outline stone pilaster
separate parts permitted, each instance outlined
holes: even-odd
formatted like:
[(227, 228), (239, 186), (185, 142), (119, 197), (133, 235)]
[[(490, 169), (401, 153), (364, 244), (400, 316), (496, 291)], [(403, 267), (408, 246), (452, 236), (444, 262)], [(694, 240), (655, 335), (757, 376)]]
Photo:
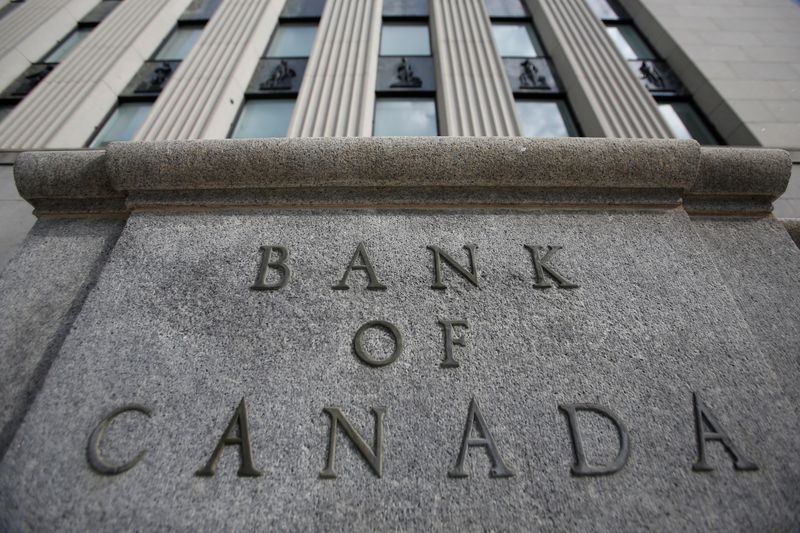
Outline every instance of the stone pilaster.
[(138, 140), (225, 138), (241, 104), (242, 96), (274, 29), (285, 0), (225, 0), (207, 25), (201, 37), (184, 60), (159, 97), (151, 113), (136, 136)]
[[(101, 0), (27, 0), (0, 20), (0, 90), (4, 89), (28, 68), (33, 63), (38, 61), (62, 39), (76, 27), (77, 22)], [(8, 0), (0, 1), (0, 7), (9, 3)]]
[(653, 99), (641, 85), (619, 54), (600, 20), (596, 18), (584, 0), (527, 0), (541, 37), (550, 53), (559, 75), (563, 82), (584, 132), (588, 136), (627, 138), (670, 138), (671, 134), (660, 115)]
[(371, 136), (374, 108), (374, 97), (382, 8), (382, 0), (328, 0), (324, 9), (315, 43), (298, 97), (288, 136), (295, 137)]
[(0, 134), (0, 146), (11, 149), (36, 148), (71, 148), (84, 146), (116, 104), (118, 96), (146, 59), (150, 57), (172, 28), (190, 0), (136, 0), (123, 2), (40, 83), (5, 119)]
[(483, 0), (431, 0), (434, 49), (438, 65), (439, 109), (442, 135), (471, 136), (519, 135), (520, 131), (515, 114), (513, 98), (503, 67), (492, 36), (491, 23), (485, 9)]

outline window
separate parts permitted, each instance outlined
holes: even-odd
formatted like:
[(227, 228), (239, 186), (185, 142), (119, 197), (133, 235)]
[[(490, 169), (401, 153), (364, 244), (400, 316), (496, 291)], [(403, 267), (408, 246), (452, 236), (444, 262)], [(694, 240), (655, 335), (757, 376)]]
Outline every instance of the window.
[[(117, 107), (90, 142), (90, 147), (99, 147), (113, 141), (123, 141), (132, 139), (145, 121), (155, 101), (183, 60), (201, 36), (204, 24), (213, 14), (221, 0), (193, 0), (179, 19), (178, 24), (163, 42), (152, 57), (144, 63), (119, 96)], [(186, 20), (192, 21), (187, 25)]]
[(660, 113), (675, 138), (694, 139), (703, 144), (718, 144), (718, 139), (715, 133), (695, 107), (687, 90), (669, 66), (655, 51), (637, 29), (632, 19), (616, 0), (585, 0), (592, 11), (605, 24), (608, 35), (633, 73), (656, 100)]
[(286, 137), (295, 103), (295, 99), (252, 99), (246, 101), (243, 106), (232, 136), (234, 138), (255, 138)]
[(309, 57), (313, 46), (317, 31), (317, 24), (283, 24), (278, 26), (273, 36), (265, 57), (274, 58), (305, 58)]
[(245, 98), (229, 136), (236, 138), (256, 138), (283, 137), (287, 135), (296, 102), (310, 54), (315, 42), (319, 20), (325, 5), (324, 0), (288, 0), (281, 15), (280, 20), (245, 91)]
[(376, 99), (374, 126), (374, 136), (438, 136), (436, 109), (434, 98), (393, 98), (380, 98)]
[(520, 0), (486, 0), (485, 4), (488, 14), (492, 18), (524, 18), (528, 16), (527, 10), (521, 2)]
[(383, 10), (382, 14), (385, 19), (396, 17), (416, 17), (423, 18), (428, 17), (429, 13), (427, 0), (383, 0)]
[(506, 75), (514, 96), (517, 114), (522, 135), (532, 137), (562, 137), (579, 135), (578, 128), (572, 116), (563, 90), (543, 46), (539, 40), (527, 10), (518, 0), (485, 0), (486, 9), (492, 18), (492, 32), (497, 49), (501, 57)]
[(705, 122), (690, 102), (682, 101), (659, 103), (659, 110), (676, 138), (683, 139), (694, 139), (703, 144), (717, 144), (715, 136), (706, 125)]
[(409, 1), (385, 0), (379, 52), (373, 127), (373, 136), (438, 136), (437, 112), (435, 100), (436, 82), (435, 69), (430, 38), (427, 1)]
[(609, 26), (606, 28), (609, 35), (617, 48), (626, 60), (648, 59), (656, 59), (655, 54), (644, 41), (636, 29), (628, 25), (621, 25), (619, 26)]
[(87, 36), (91, 33), (91, 28), (78, 28), (70, 34), (51, 52), (46, 57), (43, 61), (44, 63), (55, 64), (59, 63)]
[(565, 102), (561, 100), (529, 99), (517, 99), (516, 104), (523, 135), (527, 137), (560, 137), (577, 136), (577, 131)]
[(203, 28), (195, 26), (178, 26), (173, 31), (156, 53), (153, 59), (158, 61), (171, 60), (183, 60), (202, 34)]
[(538, 41), (530, 24), (498, 23), (492, 23), (492, 31), (499, 54), (503, 57), (536, 57), (544, 55), (542, 48)]
[(145, 120), (153, 104), (152, 102), (126, 102), (118, 105), (110, 117), (91, 143), (90, 147), (95, 148), (100, 148), (113, 141), (123, 141), (132, 139)]
[(428, 26), (419, 24), (383, 24), (381, 35), (380, 56), (431, 56), (430, 40)]
[(325, 0), (289, 0), (284, 7), (281, 17), (283, 19), (311, 19), (318, 20), (322, 15), (325, 3)]

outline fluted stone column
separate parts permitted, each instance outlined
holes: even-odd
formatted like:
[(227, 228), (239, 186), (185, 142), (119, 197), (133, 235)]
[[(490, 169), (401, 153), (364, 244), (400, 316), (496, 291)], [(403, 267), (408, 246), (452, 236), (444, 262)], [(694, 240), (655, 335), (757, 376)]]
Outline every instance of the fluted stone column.
[(371, 136), (374, 110), (374, 97), (383, 0), (327, 0), (316, 39), (297, 100), (288, 135), (294, 137)]
[(549, 52), (570, 97), (570, 101), (587, 136), (627, 138), (668, 138), (672, 136), (657, 109), (655, 101), (641, 85), (620, 55), (608, 35), (603, 24), (592, 12), (584, 0), (527, 0), (541, 37)]
[[(0, 90), (5, 89), (33, 63), (38, 61), (62, 39), (76, 27), (78, 21), (97, 5), (100, 0), (27, 0), (0, 20)], [(0, 7), (9, 2), (5, 0), (0, 3)]]
[(241, 104), (242, 96), (274, 29), (285, 0), (225, 0), (208, 23), (201, 37), (181, 64), (157, 100), (153, 109), (134, 139), (146, 140), (225, 138)]
[(431, 0), (432, 27), (435, 53), (438, 65), (438, 98), (442, 131), (443, 135), (466, 136), (520, 135), (520, 130), (515, 112), (513, 96), (492, 36), (491, 25), (483, 0)]
[(191, 0), (128, 0), (123, 2), (42, 81), (6, 118), (0, 131), (0, 146), (12, 149), (35, 148), (71, 148), (84, 146), (116, 104), (118, 96), (144, 62), (151, 55), (174, 26), (177, 19)]

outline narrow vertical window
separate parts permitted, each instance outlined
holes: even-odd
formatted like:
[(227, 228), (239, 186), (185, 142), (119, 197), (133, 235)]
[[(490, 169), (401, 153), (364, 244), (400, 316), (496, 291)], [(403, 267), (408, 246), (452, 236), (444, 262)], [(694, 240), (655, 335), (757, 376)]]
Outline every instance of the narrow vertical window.
[(324, 0), (289, 0), (285, 5), (279, 21), (245, 92), (245, 98), (229, 136), (235, 138), (258, 138), (283, 137), (287, 135), (293, 113), (296, 100), (315, 41), (319, 22), (325, 4)]
[(674, 136), (681, 139), (694, 139), (703, 144), (719, 144), (719, 139), (713, 129), (697, 110), (687, 90), (666, 62), (662, 59), (639, 31), (628, 14), (616, 0), (585, 0), (593, 12), (604, 24), (609, 37), (634, 74), (655, 99), (660, 113)]
[(502, 59), (506, 75), (513, 93), (522, 134), (528, 137), (563, 137), (579, 135), (579, 130), (572, 116), (565, 93), (557, 77), (544, 47), (539, 39), (527, 10), (520, 0), (485, 0), (485, 5), (492, 23), (492, 33), (497, 50)]
[(182, 61), (189, 53), (201, 36), (205, 25), (220, 4), (221, 0), (195, 0), (186, 9), (178, 20), (177, 24), (151, 57), (142, 66), (120, 95), (117, 106), (98, 130), (89, 143), (90, 147), (102, 147), (110, 142), (130, 140), (134, 137), (146, 119), (156, 100)]
[(435, 98), (436, 94), (435, 72), (428, 18), (428, 4), (426, 0), (384, 0), (376, 89), (376, 98), (373, 129), (374, 136), (438, 136), (438, 124)]

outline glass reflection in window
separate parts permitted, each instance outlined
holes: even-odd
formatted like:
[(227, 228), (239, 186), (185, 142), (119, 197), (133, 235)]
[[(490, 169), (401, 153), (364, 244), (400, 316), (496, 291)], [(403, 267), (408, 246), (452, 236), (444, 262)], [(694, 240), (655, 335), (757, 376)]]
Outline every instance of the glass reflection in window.
[(288, 131), (295, 103), (295, 99), (252, 99), (245, 102), (233, 133), (232, 138), (260, 138), (285, 137)]
[(577, 135), (577, 129), (564, 102), (555, 100), (517, 100), (516, 105), (524, 137), (565, 137)]
[(538, 57), (544, 55), (543, 50), (530, 24), (518, 23), (492, 23), (492, 31), (500, 56), (505, 57)]
[(374, 136), (436, 136), (438, 133), (435, 104), (433, 98), (380, 98), (376, 100), (374, 127)]
[(275, 58), (298, 58), (309, 57), (311, 51), (313, 46), (317, 30), (317, 24), (285, 24), (277, 27), (267, 52), (266, 57)]
[(430, 41), (428, 26), (423, 24), (384, 24), (382, 28), (380, 52), (380, 56), (427, 56), (431, 55)]
[(91, 144), (92, 149), (102, 147), (113, 141), (124, 141), (131, 140), (144, 122), (152, 107), (153, 102), (130, 102), (120, 104), (106, 122)]

